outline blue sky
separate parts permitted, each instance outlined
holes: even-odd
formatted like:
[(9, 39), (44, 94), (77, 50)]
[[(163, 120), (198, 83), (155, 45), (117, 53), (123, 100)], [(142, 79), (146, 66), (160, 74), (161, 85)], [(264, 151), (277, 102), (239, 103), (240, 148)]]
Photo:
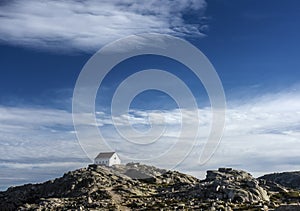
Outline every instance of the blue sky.
[[(193, 161), (198, 155), (209, 128), (209, 104), (204, 88), (188, 70), (178, 62), (155, 56), (140, 56), (121, 63), (112, 70), (103, 83), (104, 95), (97, 96), (97, 119), (106, 136), (111, 139), (114, 146), (121, 146), (119, 137), (112, 134), (113, 128), (109, 114), (109, 106), (114, 90), (124, 78), (138, 71), (148, 68), (164, 69), (176, 75), (188, 84), (196, 98), (203, 118), (202, 138), (188, 159), (178, 169), (200, 177), (206, 169), (227, 166), (246, 169), (257, 175), (267, 172), (299, 169), (300, 114), (299, 76), (300, 72), (299, 48), (300, 44), (300, 2), (296, 0), (281, 1), (277, 0), (199, 0), (171, 1), (153, 0), (145, 2), (132, 0), (120, 1), (102, 1), (90, 0), (85, 2), (68, 0), (59, 1), (51, 0), (45, 2), (36, 0), (16, 1), (3, 1), (0, 5), (0, 63), (1, 67), (0, 88), (0, 145), (1, 159), (0, 188), (3, 189), (11, 185), (41, 181), (61, 175), (65, 171), (86, 165), (89, 161), (76, 139), (72, 122), (72, 95), (75, 84), (81, 70), (90, 57), (105, 44), (129, 35), (149, 32), (162, 33), (184, 38), (200, 49), (214, 66), (224, 86), (228, 107), (224, 136), (214, 157), (203, 167)], [(133, 121), (137, 124), (145, 124), (147, 116), (163, 110), (173, 130), (166, 135), (166, 143), (171, 142), (178, 124), (176, 105), (172, 99), (161, 92), (148, 91), (135, 98), (132, 105)], [(186, 111), (185, 115), (193, 122), (193, 115)]]

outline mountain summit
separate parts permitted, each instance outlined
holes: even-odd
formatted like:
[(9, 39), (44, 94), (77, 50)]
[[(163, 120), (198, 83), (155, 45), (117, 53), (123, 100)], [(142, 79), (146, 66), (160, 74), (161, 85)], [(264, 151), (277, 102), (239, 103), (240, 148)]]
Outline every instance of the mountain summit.
[(112, 167), (108, 167), (97, 165), (90, 165), (86, 168), (82, 168), (77, 170), (68, 172), (61, 177), (41, 184), (28, 184), (16, 187), (11, 187), (4, 192), (0, 192), (0, 210), (111, 210), (174, 210), (178, 209), (209, 210), (247, 210), (251, 209), (258, 210), (271, 210), (284, 203), (289, 204), (300, 202), (300, 197), (299, 190), (292, 189), (262, 178), (256, 179), (246, 172), (229, 168), (220, 168), (216, 170), (207, 171), (206, 179), (200, 180), (192, 176), (175, 171), (171, 171), (137, 163), (130, 163), (125, 165), (116, 165)]

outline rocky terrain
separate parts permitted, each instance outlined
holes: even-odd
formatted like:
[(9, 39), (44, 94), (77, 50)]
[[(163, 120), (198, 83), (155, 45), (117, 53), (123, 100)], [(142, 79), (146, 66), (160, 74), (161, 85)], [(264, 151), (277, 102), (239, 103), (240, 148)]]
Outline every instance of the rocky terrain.
[(282, 173), (286, 176), (278, 175), (266, 175), (258, 179), (253, 178), (250, 174), (244, 171), (227, 168), (220, 168), (216, 170), (207, 171), (206, 179), (200, 180), (192, 176), (175, 171), (170, 171), (136, 163), (130, 163), (126, 165), (118, 165), (110, 168), (102, 166), (91, 165), (87, 167), (66, 173), (60, 178), (40, 184), (29, 184), (10, 188), (4, 192), (0, 192), (0, 210), (225, 210), (300, 210), (298, 204), (300, 201), (299, 186), (293, 186), (299, 182), (298, 173), (294, 179), (294, 174), (290, 173), (291, 177), (288, 176), (289, 173)]
[(296, 171), (294, 172), (290, 172), (278, 173), (268, 174), (261, 177), (259, 178), (265, 180), (274, 182), (285, 187), (295, 189), (300, 190), (300, 171)]

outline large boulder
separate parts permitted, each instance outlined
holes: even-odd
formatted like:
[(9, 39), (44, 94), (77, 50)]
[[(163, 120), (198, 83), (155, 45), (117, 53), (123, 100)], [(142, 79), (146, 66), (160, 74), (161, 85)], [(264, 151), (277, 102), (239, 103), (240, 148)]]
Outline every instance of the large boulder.
[(203, 194), (203, 196), (209, 198), (214, 199), (225, 200), (231, 202), (246, 203), (250, 203), (262, 201), (268, 201), (270, 200), (266, 190), (265, 190), (260, 186), (258, 181), (248, 173), (244, 171), (240, 170), (234, 170), (231, 168), (220, 168), (217, 170), (213, 170), (207, 171), (207, 175), (201, 186)]

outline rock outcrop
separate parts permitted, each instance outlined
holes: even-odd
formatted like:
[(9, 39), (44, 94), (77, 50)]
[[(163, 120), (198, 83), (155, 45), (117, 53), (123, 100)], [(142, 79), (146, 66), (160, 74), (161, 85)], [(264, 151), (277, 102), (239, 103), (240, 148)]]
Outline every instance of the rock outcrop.
[(286, 204), (300, 202), (299, 197), (289, 201), (289, 194), (299, 194), (296, 190), (288, 189), (276, 183), (262, 179), (257, 180), (248, 173), (244, 171), (227, 168), (221, 168), (217, 170), (207, 171), (206, 179), (202, 181), (192, 176), (175, 171), (170, 171), (136, 163), (131, 163), (126, 165), (119, 165), (110, 167), (91, 165), (88, 167), (68, 172), (61, 177), (41, 184), (29, 184), (17, 187), (12, 187), (4, 192), (0, 192), (0, 210), (176, 210), (180, 209), (195, 210), (266, 210), (278, 207), (282, 203)]
[(201, 183), (201, 187), (204, 191), (203, 192), (205, 198), (210, 198), (214, 199), (223, 200), (236, 203), (248, 203), (263, 202), (263, 201), (267, 202), (270, 200), (266, 190), (262, 188), (259, 184), (259, 182), (248, 173), (244, 171), (238, 170), (234, 170), (230, 168), (220, 168), (216, 171), (207, 171), (207, 176), (203, 183)]

